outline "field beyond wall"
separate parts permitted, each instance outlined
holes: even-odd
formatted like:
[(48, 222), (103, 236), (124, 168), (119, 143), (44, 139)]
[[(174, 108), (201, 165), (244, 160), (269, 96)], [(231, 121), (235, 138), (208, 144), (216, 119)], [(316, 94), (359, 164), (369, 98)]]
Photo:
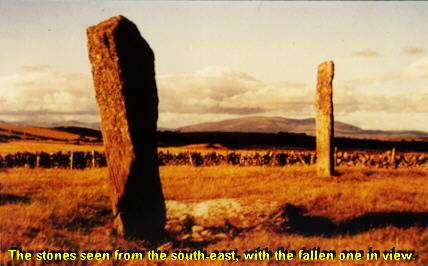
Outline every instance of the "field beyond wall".
[[(280, 206), (289, 203), (307, 210), (303, 217), (310, 222), (321, 220), (336, 224), (352, 225), (334, 235), (326, 235), (321, 232), (289, 231), (277, 231), (266, 222), (255, 228), (233, 232), (224, 227), (222, 238), (214, 241), (200, 242), (199, 246), (209, 251), (229, 249), (248, 250), (260, 247), (275, 250), (281, 247), (296, 250), (317, 247), (330, 250), (366, 250), (370, 247), (381, 251), (389, 249), (414, 250), (419, 258), (409, 263), (419, 265), (428, 264), (428, 232), (426, 219), (428, 211), (428, 170), (415, 170), (405, 169), (385, 170), (373, 168), (339, 168), (340, 176), (324, 179), (316, 178), (314, 166), (272, 167), (236, 167), (224, 165), (211, 167), (169, 166), (160, 167), (161, 179), (166, 200), (177, 202), (200, 202), (219, 199), (239, 199), (250, 207), (261, 199), (268, 202), (277, 202)], [(0, 191), (1, 199), (0, 210), (1, 262), (5, 263), (11, 259), (7, 251), (10, 247), (19, 246), (26, 250), (113, 250), (121, 247), (127, 249), (142, 249), (145, 244), (140, 241), (125, 240), (112, 233), (113, 219), (110, 206), (107, 168), (100, 168), (83, 170), (14, 168), (1, 170), (0, 175)], [(167, 250), (195, 248), (199, 243), (171, 238), (161, 246)], [(385, 261), (379, 260), (371, 263), (383, 265)], [(284, 262), (268, 261), (274, 263), (284, 264)], [(406, 262), (397, 261), (397, 266)], [(199, 262), (192, 261), (186, 264), (194, 264)], [(314, 265), (321, 261), (312, 261)], [(274, 213), (279, 210), (269, 210)]]

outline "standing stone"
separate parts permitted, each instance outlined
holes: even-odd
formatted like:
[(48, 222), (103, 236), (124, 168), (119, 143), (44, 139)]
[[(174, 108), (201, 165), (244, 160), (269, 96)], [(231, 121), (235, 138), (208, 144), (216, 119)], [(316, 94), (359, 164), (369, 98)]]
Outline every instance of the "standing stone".
[(334, 154), (333, 150), (334, 130), (333, 101), (333, 90), (332, 83), (334, 75), (334, 64), (332, 60), (321, 63), (318, 67), (316, 102), (316, 137), (317, 159), (317, 176), (331, 176), (334, 172)]
[(156, 133), (158, 114), (158, 99), (154, 66), (154, 54), (148, 44), (141, 36), (135, 24), (122, 16), (116, 16), (87, 29), (89, 56), (91, 64), (97, 103), (100, 111), (102, 130), (106, 156), (111, 183), (113, 210), (115, 217), (115, 225), (119, 234), (145, 240), (156, 241), (163, 237), (166, 218), (165, 204), (160, 181), (157, 156)]

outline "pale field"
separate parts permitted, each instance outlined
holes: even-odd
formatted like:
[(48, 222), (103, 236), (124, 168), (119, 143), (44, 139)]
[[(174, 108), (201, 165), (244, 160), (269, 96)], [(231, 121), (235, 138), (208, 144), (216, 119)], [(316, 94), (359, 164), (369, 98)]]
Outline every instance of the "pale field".
[(12, 130), (14, 131), (32, 135), (37, 136), (52, 138), (71, 140), (78, 139), (80, 135), (61, 131), (42, 127), (28, 126), (10, 125), (4, 124), (0, 124), (0, 129), (7, 130)]
[(12, 141), (8, 142), (0, 143), (0, 155), (4, 156), (8, 154), (13, 154), (19, 152), (25, 152), (34, 153), (41, 152), (52, 153), (74, 151), (104, 151), (104, 148), (102, 144), (80, 144), (66, 143), (54, 141), (48, 142), (50, 141)]
[[(428, 188), (427, 184), (428, 170), (383, 170), (372, 168), (338, 168), (341, 176), (329, 178), (316, 178), (314, 167), (239, 167), (225, 166), (205, 167), (177, 166), (159, 167), (163, 189), (166, 200), (195, 201), (224, 198), (235, 198), (251, 200), (263, 199), (304, 206), (310, 215), (321, 216), (337, 222), (376, 212), (384, 213), (405, 211), (415, 213), (428, 212)], [(48, 248), (52, 250), (113, 250), (121, 247), (127, 249), (144, 249), (144, 243), (140, 241), (126, 240), (112, 234), (112, 219), (109, 195), (109, 183), (106, 168), (82, 170), (48, 169), (21, 169), (18, 168), (0, 171), (0, 194), (23, 197), (0, 205), (1, 262), (6, 263), (9, 259), (8, 247), (20, 246), (25, 250), (40, 250)], [(280, 247), (297, 250), (303, 247), (342, 250), (346, 249), (365, 250), (369, 247), (383, 251), (393, 247), (404, 250), (415, 250), (419, 258), (407, 264), (418, 265), (428, 265), (428, 229), (424, 226), (396, 227), (392, 220), (390, 225), (348, 234), (342, 234), (332, 237), (314, 236), (286, 233), (277, 233), (267, 230), (245, 232), (235, 237), (208, 245), (205, 249), (209, 251), (237, 248), (241, 251), (259, 247), (274, 250)], [(380, 260), (369, 263), (373, 265), (392, 264), (389, 262)], [(205, 264), (204, 262), (190, 261), (184, 265)], [(276, 261), (264, 261), (257, 264), (272, 264)], [(137, 261), (117, 264), (130, 264), (141, 265)], [(368, 261), (356, 261), (359, 265), (368, 264)], [(215, 264), (230, 265), (230, 262), (218, 262)], [(340, 264), (336, 260), (324, 264)], [(304, 263), (316, 265), (322, 261)], [(395, 265), (400, 265), (406, 262), (398, 261)], [(98, 262), (103, 265), (111, 262)], [(250, 262), (243, 261), (244, 266)], [(286, 263), (276, 262), (281, 265)]]

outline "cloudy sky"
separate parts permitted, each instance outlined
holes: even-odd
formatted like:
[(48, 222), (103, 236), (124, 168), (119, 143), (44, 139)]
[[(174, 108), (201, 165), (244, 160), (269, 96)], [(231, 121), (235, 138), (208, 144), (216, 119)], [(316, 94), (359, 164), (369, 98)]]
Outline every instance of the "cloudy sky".
[(93, 89), (86, 44), (86, 28), (112, 16), (122, 14), (137, 24), (141, 33), (155, 51), (157, 79), (160, 101), (159, 127), (173, 128), (193, 123), (245, 116), (281, 116), (291, 118), (306, 118), (314, 116), (316, 69), (318, 64), (326, 60), (334, 60), (336, 68), (334, 87), (335, 118), (343, 122), (348, 122), (366, 129), (428, 130), (428, 2), (244, 2), (203, 2), (183, 1), (156, 2), (118, 1), (114, 2), (88, 1), (10, 1), (0, 0), (0, 120), (13, 121), (49, 121), (74, 120), (93, 122), (99, 120)]

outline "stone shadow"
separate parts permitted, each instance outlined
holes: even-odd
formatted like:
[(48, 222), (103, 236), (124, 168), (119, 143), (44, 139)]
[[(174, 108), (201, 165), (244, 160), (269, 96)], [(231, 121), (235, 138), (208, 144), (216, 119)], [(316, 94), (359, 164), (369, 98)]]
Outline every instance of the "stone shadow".
[(338, 235), (353, 235), (366, 232), (372, 229), (381, 228), (392, 226), (399, 228), (407, 228), (415, 226), (420, 227), (428, 227), (428, 212), (377, 212), (367, 213), (358, 217), (352, 218), (336, 223), (326, 217), (309, 215), (304, 215), (307, 211), (302, 207), (287, 203), (281, 209), (281, 210), (272, 216), (271, 226), (273, 230), (279, 233), (293, 233), (305, 236), (315, 236), (334, 237)]

